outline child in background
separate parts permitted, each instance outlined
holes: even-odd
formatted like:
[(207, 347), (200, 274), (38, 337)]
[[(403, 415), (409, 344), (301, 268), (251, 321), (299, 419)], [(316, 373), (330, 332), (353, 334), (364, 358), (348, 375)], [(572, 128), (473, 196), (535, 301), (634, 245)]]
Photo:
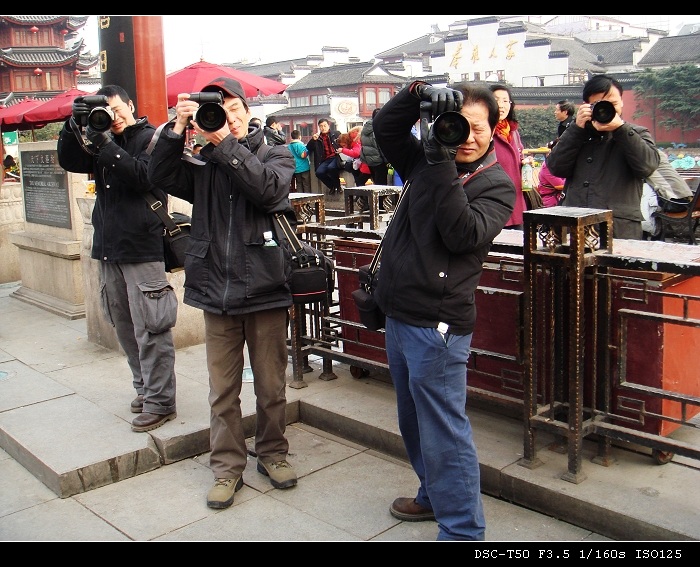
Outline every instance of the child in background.
[(565, 179), (560, 177), (554, 176), (549, 170), (545, 159), (541, 168), (539, 175), (539, 183), (537, 187), (545, 207), (550, 207), (559, 205), (563, 197), (563, 192)]

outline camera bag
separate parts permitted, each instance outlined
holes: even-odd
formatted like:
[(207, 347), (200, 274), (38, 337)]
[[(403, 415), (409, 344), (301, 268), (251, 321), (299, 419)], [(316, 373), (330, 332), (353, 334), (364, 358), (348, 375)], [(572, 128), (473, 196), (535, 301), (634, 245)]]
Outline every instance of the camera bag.
[(334, 287), (334, 263), (325, 256), (323, 252), (304, 242), (300, 241), (285, 214), (277, 213), (275, 218), (279, 227), (278, 236), (281, 232), (280, 242), (286, 242), (289, 247), (292, 257), (292, 270), (289, 285), (294, 304), (303, 304), (319, 302), (329, 302), (331, 291)]
[(190, 237), (191, 219), (190, 217), (181, 213), (173, 213), (173, 217), (166, 212), (162, 202), (150, 192), (144, 195), (144, 199), (148, 202), (150, 207), (161, 219), (164, 225), (163, 241), (164, 247), (164, 253), (165, 271), (171, 273), (184, 269), (186, 248), (187, 249)]
[(386, 319), (385, 315), (377, 303), (373, 294), (378, 280), (378, 269), (375, 264), (375, 259), (380, 260), (376, 252), (372, 262), (370, 265), (359, 266), (358, 271), (360, 285), (359, 289), (354, 290), (351, 294), (357, 308), (360, 321), (366, 328), (372, 331), (377, 331), (385, 326)]

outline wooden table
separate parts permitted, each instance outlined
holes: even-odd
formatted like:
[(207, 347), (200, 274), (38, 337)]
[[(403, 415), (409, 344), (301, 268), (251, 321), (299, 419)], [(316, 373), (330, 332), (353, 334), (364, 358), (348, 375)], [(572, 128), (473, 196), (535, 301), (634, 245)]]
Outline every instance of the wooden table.
[(369, 205), (369, 221), (370, 229), (374, 230), (378, 229), (381, 221), (389, 219), (393, 213), (393, 210), (386, 210), (385, 214), (380, 214), (380, 198), (394, 195), (398, 196), (402, 188), (398, 186), (378, 185), (366, 185), (364, 186), (348, 188), (344, 189), (344, 195), (345, 213), (346, 217), (352, 217), (356, 214), (354, 210), (355, 197), (366, 197)]
[(301, 223), (314, 222), (325, 224), (325, 195), (314, 193), (290, 193), (289, 196), (290, 201), (295, 210), (298, 219)]

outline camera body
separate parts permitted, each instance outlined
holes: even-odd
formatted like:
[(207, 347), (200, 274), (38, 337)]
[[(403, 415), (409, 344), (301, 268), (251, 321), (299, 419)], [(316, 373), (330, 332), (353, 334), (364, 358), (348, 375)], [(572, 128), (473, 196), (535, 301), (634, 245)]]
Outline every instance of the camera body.
[[(441, 145), (448, 148), (456, 148), (465, 142), (470, 134), (470, 126), (468, 121), (461, 113), (454, 111), (448, 111), (440, 114), (433, 120), (432, 129), (434, 139)], [(427, 101), (420, 102), (421, 122), (430, 122), (432, 103)]]
[(109, 106), (107, 97), (103, 95), (90, 95), (82, 97), (82, 102), (92, 108), (88, 115), (81, 115), (79, 118), (79, 126), (83, 128), (88, 127), (97, 132), (105, 132), (110, 129), (115, 115)]
[(602, 124), (608, 124), (614, 119), (617, 114), (614, 105), (609, 101), (603, 99), (592, 104), (591, 111), (591, 120), (596, 121)]
[(222, 128), (227, 122), (227, 113), (223, 106), (223, 95), (219, 92), (198, 92), (190, 94), (189, 100), (196, 102), (200, 105), (194, 116), (194, 120), (201, 129), (208, 132), (215, 132)]

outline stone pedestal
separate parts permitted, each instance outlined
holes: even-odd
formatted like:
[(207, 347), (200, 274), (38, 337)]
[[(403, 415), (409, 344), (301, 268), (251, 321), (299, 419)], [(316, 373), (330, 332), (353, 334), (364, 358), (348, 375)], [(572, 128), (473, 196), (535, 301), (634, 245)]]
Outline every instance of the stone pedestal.
[(19, 250), (10, 240), (9, 233), (24, 230), (24, 218), (22, 194), (22, 186), (20, 182), (3, 180), (0, 186), (0, 259), (0, 284), (19, 281), (21, 277), (19, 262)]
[(67, 173), (58, 166), (55, 141), (20, 144), (20, 165), (24, 212), (23, 230), (8, 233), (9, 240), (18, 248), (21, 287), (11, 295), (23, 301), (36, 305), (68, 319), (77, 319), (85, 316), (85, 310), (80, 259), (80, 246), (83, 228), (82, 218), (75, 204), (74, 194), (83, 194), (85, 190), (82, 180), (86, 177)]

